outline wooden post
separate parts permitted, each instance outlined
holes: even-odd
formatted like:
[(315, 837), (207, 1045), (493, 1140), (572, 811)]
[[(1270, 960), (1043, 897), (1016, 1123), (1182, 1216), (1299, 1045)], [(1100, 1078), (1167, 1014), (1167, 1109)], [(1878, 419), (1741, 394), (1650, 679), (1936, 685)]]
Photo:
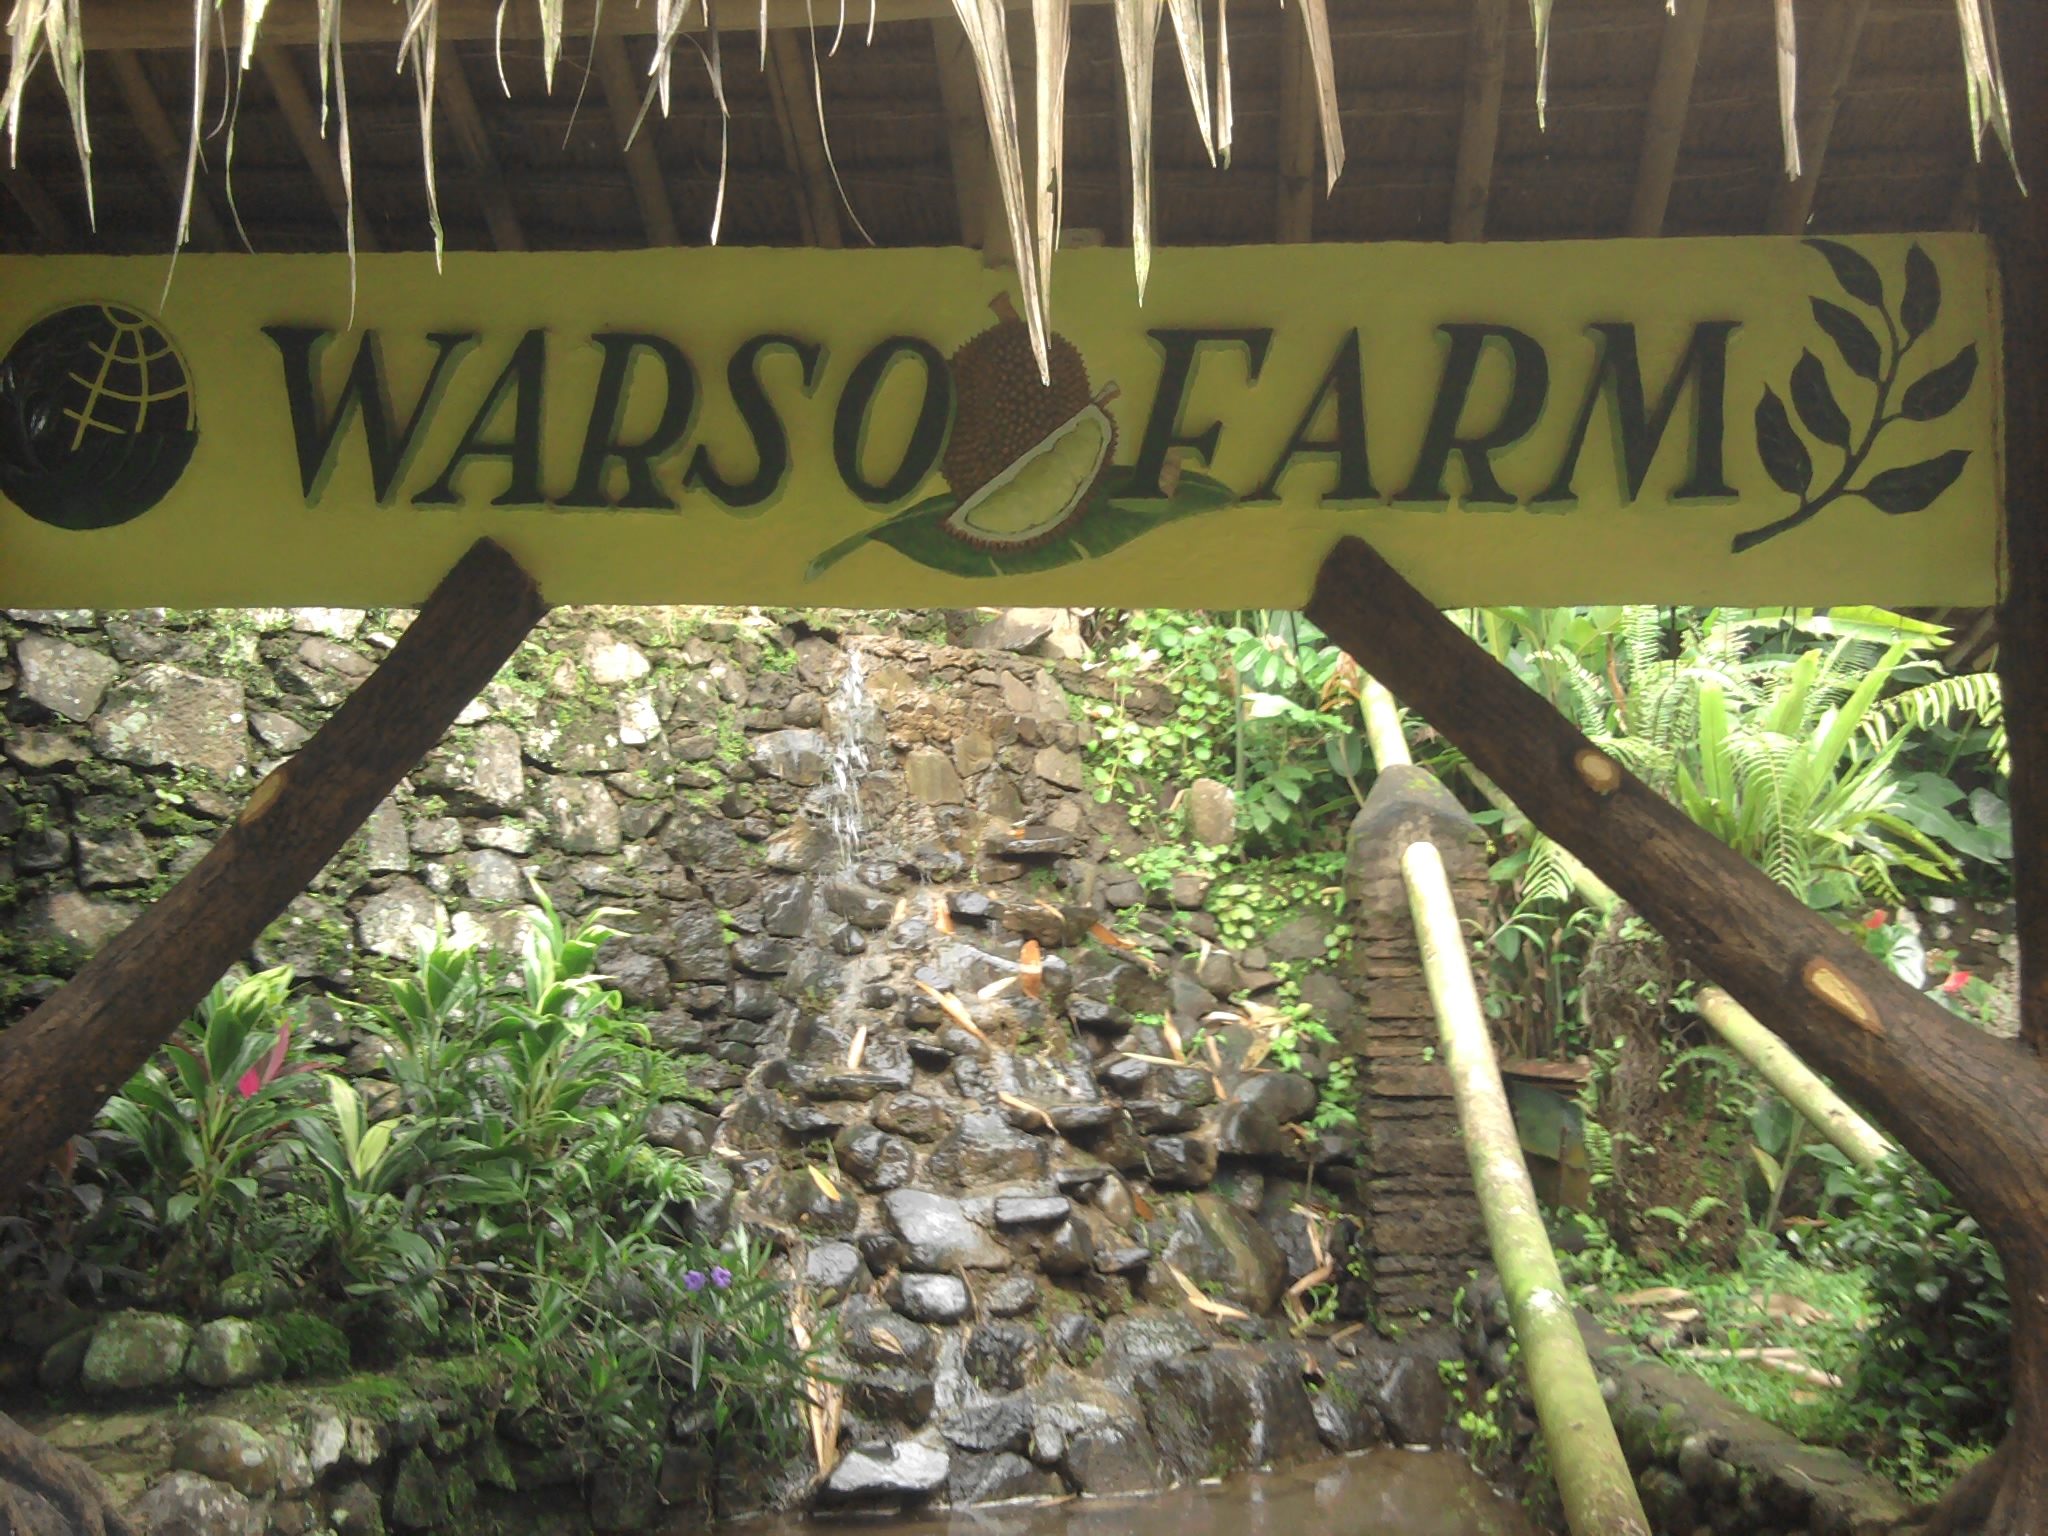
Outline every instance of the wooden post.
[(2013, 1300), (2014, 1426), (1989, 1472), (1999, 1488), (1989, 1536), (2048, 1531), (2048, 1070), (2026, 1047), (1992, 1038), (1910, 988), (1858, 945), (1631, 775), (1460, 630), (1362, 540), (1346, 537), (1324, 562), (1306, 615), (1500, 785), (1540, 828), (1579, 856), (1686, 956), (1849, 1092), (1971, 1211), (2000, 1250)]
[(300, 751), (256, 785), (239, 817), (197, 867), (92, 958), (70, 983), (23, 1021), (0, 1034), (0, 1204), (10, 1200), (66, 1138), (87, 1128), (102, 1105), (191, 1013), (210, 987), (303, 890), (401, 779), (438, 742), (460, 711), (506, 662), (546, 609), (536, 584), (503, 548), (480, 539), (440, 584), (393, 650)]

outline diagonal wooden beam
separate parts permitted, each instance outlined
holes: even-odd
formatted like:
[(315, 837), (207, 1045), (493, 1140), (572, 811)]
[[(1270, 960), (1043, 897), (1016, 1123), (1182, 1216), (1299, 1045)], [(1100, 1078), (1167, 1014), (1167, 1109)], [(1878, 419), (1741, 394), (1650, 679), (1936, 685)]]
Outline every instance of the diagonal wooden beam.
[(1278, 177), (1275, 239), (1277, 243), (1307, 243), (1313, 239), (1316, 174), (1317, 113), (1306, 28), (1285, 24), (1280, 30), (1281, 57), (1278, 144)]
[(810, 52), (815, 39), (792, 32), (771, 32), (768, 42), (768, 70), (772, 101), (796, 186), (807, 243), (829, 250), (843, 247), (835, 187), (818, 114)]
[(70, 223), (36, 178), (26, 171), (0, 162), (0, 184), (27, 215), (40, 243), (47, 248), (64, 249), (71, 244)]
[(633, 68), (619, 33), (601, 32), (593, 42), (593, 57), (601, 88), (623, 149), (628, 176), (650, 247), (682, 245), (665, 181), (654, 146), (651, 122), (641, 122), (641, 109), (647, 83)]
[(1657, 66), (1647, 109), (1637, 176), (1625, 233), (1633, 238), (1652, 238), (1661, 235), (1679, 158), (1710, 0), (1679, 0), (1678, 12), (1664, 21)]
[(1802, 67), (1798, 119), (1802, 175), (1794, 180), (1777, 178), (1765, 224), (1768, 233), (1794, 235), (1803, 233), (1810, 219), (1836, 115), (1847, 87), (1862, 32), (1870, 10), (1871, 0), (1830, 0), (1814, 43), (1801, 52), (1816, 63), (1811, 89)]
[[(130, 49), (108, 49), (106, 59), (124, 105), (162, 177), (174, 214), (183, 198), (188, 153), (183, 139), (171, 124), (138, 55)], [(201, 182), (193, 186), (191, 210), (191, 233), (194, 245), (202, 249), (220, 251), (228, 246), (225, 230)]]
[(1474, 0), (1468, 46), (1463, 105), (1448, 236), (1453, 241), (1483, 241), (1498, 138), (1506, 57), (1508, 0)]
[(439, 63), (436, 100), (442, 107), (472, 181), (495, 247), (502, 251), (523, 251), (528, 247), (487, 130), (476, 103), (465, 68), (455, 47), (443, 45), (438, 51)]
[(978, 249), (984, 244), (984, 215), (991, 177), (989, 148), (975, 62), (963, 28), (954, 16), (949, 15), (930, 22), (938, 68), (962, 245)]
[[(317, 109), (291, 56), (280, 46), (268, 44), (256, 48), (255, 61), (270, 88), (276, 105), (333, 214), (345, 233), (350, 219), (349, 199), (336, 148), (332, 150), (322, 137)], [(375, 252), (380, 246), (366, 217), (355, 219), (355, 245), (359, 252)]]

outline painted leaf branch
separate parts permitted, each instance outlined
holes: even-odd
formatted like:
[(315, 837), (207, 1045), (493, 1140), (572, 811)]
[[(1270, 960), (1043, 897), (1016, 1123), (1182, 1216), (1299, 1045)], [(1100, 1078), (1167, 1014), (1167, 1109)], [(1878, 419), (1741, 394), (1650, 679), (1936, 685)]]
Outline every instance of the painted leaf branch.
[[(1959, 479), (1971, 452), (1958, 448), (1909, 465), (1872, 473), (1860, 486), (1851, 483), (1865, 466), (1885, 429), (1898, 421), (1929, 422), (1950, 414), (1965, 400), (1974, 382), (1979, 361), (1975, 343), (1908, 385), (1890, 410), (1907, 356), (1935, 324), (1941, 305), (1940, 280), (1933, 261), (1916, 242), (1905, 257), (1905, 286), (1895, 315), (1887, 300), (1881, 275), (1867, 257), (1839, 242), (1817, 239), (1804, 242), (1826, 258), (1837, 282), (1849, 298), (1877, 312), (1886, 333), (1882, 342), (1858, 313), (1816, 295), (1811, 301), (1814, 317), (1851, 373), (1876, 388), (1871, 414), (1859, 438), (1836, 394), (1825, 363), (1809, 349), (1803, 352), (1789, 379), (1790, 410), (1776, 391), (1767, 386), (1754, 414), (1757, 446), (1766, 471), (1781, 490), (1800, 499), (1798, 507), (1783, 518), (1735, 537), (1732, 550), (1739, 554), (1803, 524), (1839, 499), (1858, 495), (1889, 515), (1924, 511)], [(1799, 428), (1818, 443), (1842, 453), (1841, 469), (1825, 486), (1815, 489), (1815, 458)]]

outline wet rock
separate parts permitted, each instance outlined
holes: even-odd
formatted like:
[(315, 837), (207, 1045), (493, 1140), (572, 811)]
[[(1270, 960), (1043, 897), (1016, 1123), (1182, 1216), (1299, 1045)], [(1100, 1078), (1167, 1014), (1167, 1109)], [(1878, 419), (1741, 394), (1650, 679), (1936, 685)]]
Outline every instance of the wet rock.
[(802, 787), (817, 785), (825, 778), (832, 748), (826, 737), (814, 730), (784, 729), (769, 732), (754, 739), (749, 746), (749, 760), (757, 770), (783, 782)]
[(1164, 1188), (1200, 1189), (1214, 1178), (1217, 1167), (1218, 1144), (1199, 1137), (1174, 1135), (1152, 1137), (1146, 1141), (1146, 1162), (1151, 1171), (1154, 1183)]
[(1094, 1266), (1097, 1272), (1104, 1275), (1125, 1274), (1144, 1269), (1151, 1260), (1151, 1252), (1142, 1246), (1118, 1246), (1100, 1249), (1095, 1253)]
[(1035, 1310), (1039, 1303), (1039, 1286), (1037, 1280), (1027, 1273), (1017, 1273), (1005, 1277), (983, 1295), (983, 1304), (989, 1315), (996, 1317), (1012, 1317), (1027, 1314)]
[(1030, 1181), (1045, 1178), (1049, 1167), (1049, 1148), (1043, 1140), (1013, 1129), (1002, 1116), (976, 1110), (962, 1117), (955, 1130), (928, 1155), (927, 1174), (936, 1181), (972, 1188), (1008, 1182)]
[(960, 775), (949, 757), (935, 748), (918, 746), (910, 752), (902, 764), (907, 792), (913, 800), (926, 805), (958, 805), (964, 801), (964, 791)]
[(1064, 1470), (1083, 1493), (1098, 1497), (1146, 1493), (1164, 1485), (1169, 1480), (1149, 1435), (1139, 1426), (1114, 1423), (1083, 1430), (1068, 1440), (1063, 1461)]
[(1326, 1370), (1321, 1382), (1311, 1394), (1311, 1407), (1323, 1444), (1333, 1452), (1343, 1454), (1384, 1443), (1387, 1437), (1385, 1426), (1375, 1402), (1372, 1381), (1354, 1363), (1341, 1360)]
[(1124, 1010), (1108, 1002), (1077, 994), (1070, 999), (1067, 1008), (1069, 1018), (1079, 1027), (1092, 1033), (1110, 1037), (1119, 1036), (1131, 1028), (1133, 1021), (1132, 1016)]
[[(266, 1524), (264, 1513), (233, 1488), (191, 1471), (173, 1471), (149, 1489), (129, 1512), (151, 1536), (261, 1536)], [(357, 1530), (381, 1528), (347, 1526), (350, 1536)]]
[(110, 1315), (96, 1328), (81, 1368), (81, 1382), (90, 1393), (141, 1391), (168, 1385), (179, 1379), (193, 1331), (182, 1319), (162, 1314), (128, 1311)]
[(1050, 1498), (1064, 1494), (1065, 1487), (1055, 1472), (1037, 1467), (1023, 1457), (1009, 1451), (985, 1455), (955, 1456), (948, 1482), (948, 1501), (957, 1507), (1025, 1499)]
[(1194, 980), (1209, 992), (1221, 996), (1236, 990), (1239, 978), (1238, 966), (1226, 951), (1210, 947), (1197, 960), (1193, 970)]
[(905, 1370), (880, 1370), (853, 1374), (846, 1384), (847, 1400), (855, 1412), (873, 1420), (899, 1422), (915, 1428), (924, 1424), (931, 1416), (935, 1400), (933, 1377), (920, 1372)]
[(1292, 1356), (1245, 1347), (1231, 1346), (1147, 1363), (1136, 1375), (1133, 1394), (1144, 1404), (1152, 1437), (1167, 1468), (1186, 1481), (1269, 1464), (1304, 1459), (1317, 1453), (1320, 1442), (1315, 1418)]
[(414, 1448), (401, 1461), (391, 1489), (390, 1508), (392, 1523), (401, 1530), (431, 1530), (445, 1523), (450, 1516), (448, 1484), (422, 1450)]
[(1274, 1120), (1282, 1125), (1307, 1119), (1314, 1111), (1318, 1097), (1315, 1085), (1306, 1077), (1290, 1072), (1273, 1072), (1253, 1075), (1240, 1082), (1230, 1095), (1233, 1101), (1257, 1106), (1270, 1113)]
[(897, 900), (848, 874), (842, 874), (829, 881), (824, 888), (824, 899), (827, 909), (858, 928), (873, 931), (887, 928), (894, 914)]
[(1094, 1266), (1095, 1252), (1092, 1235), (1085, 1221), (1077, 1219), (1063, 1222), (1037, 1246), (1041, 1266), (1047, 1274), (1058, 1275), (1085, 1274), (1091, 1272)]
[(796, 949), (786, 940), (765, 935), (751, 935), (738, 940), (733, 947), (733, 958), (741, 968), (762, 976), (777, 976), (786, 973), (794, 962)]
[(724, 928), (715, 909), (702, 903), (678, 908), (668, 931), (667, 959), (671, 974), (677, 982), (726, 983), (731, 967)]
[(1049, 1226), (1065, 1221), (1072, 1211), (1072, 1202), (1064, 1196), (1018, 1196), (997, 1196), (993, 1206), (993, 1219), (999, 1228)]
[(895, 1287), (894, 1305), (907, 1316), (919, 1322), (944, 1324), (957, 1321), (969, 1313), (972, 1304), (965, 1282), (955, 1275), (905, 1273), (899, 1277)]
[(1288, 920), (1268, 934), (1263, 945), (1273, 959), (1307, 962), (1326, 959), (1326, 944), (1333, 931), (1334, 920), (1321, 912), (1306, 912)]
[(905, 1248), (907, 1266), (925, 1272), (950, 1273), (960, 1268), (1007, 1269), (1011, 1256), (984, 1231), (968, 1220), (959, 1201), (922, 1190), (901, 1189), (890, 1192), (883, 1201), (890, 1226)]
[(1162, 1257), (1214, 1297), (1261, 1315), (1276, 1306), (1286, 1275), (1286, 1261), (1266, 1230), (1231, 1203), (1209, 1192), (1179, 1201), (1163, 1244)]
[(939, 1140), (954, 1128), (956, 1116), (944, 1101), (922, 1094), (906, 1092), (893, 1094), (875, 1101), (872, 1117), (874, 1124), (881, 1129), (914, 1141), (927, 1143)]
[(1291, 1140), (1271, 1110), (1263, 1103), (1233, 1099), (1225, 1103), (1217, 1122), (1215, 1140), (1216, 1149), (1224, 1155), (1247, 1157), (1280, 1157), (1291, 1151)]
[(168, 767), (200, 771), (224, 779), (235, 777), (246, 765), (248, 745), (243, 688), (238, 682), (195, 676), (165, 663), (145, 667), (110, 692), (93, 726), (94, 746), (101, 756), (139, 767)]
[(1052, 1319), (1050, 1335), (1055, 1348), (1066, 1363), (1076, 1367), (1085, 1367), (1102, 1353), (1103, 1331), (1094, 1318), (1085, 1313), (1076, 1311), (1062, 1311)]
[(781, 1001), (774, 987), (768, 983), (754, 978), (741, 978), (731, 986), (726, 1010), (742, 1019), (763, 1022), (774, 1018), (780, 1009)]
[(984, 1324), (975, 1329), (966, 1347), (963, 1363), (970, 1378), (988, 1391), (1013, 1392), (1022, 1389), (1039, 1358), (1039, 1340), (1035, 1330), (1017, 1323), (999, 1321)]
[(1389, 1439), (1401, 1445), (1433, 1445), (1440, 1442), (1449, 1413), (1449, 1397), (1434, 1360), (1380, 1341), (1369, 1341), (1356, 1356), (1357, 1378), (1382, 1417)]
[(825, 1492), (834, 1499), (848, 1502), (903, 1501), (925, 1498), (946, 1484), (952, 1460), (946, 1450), (908, 1440), (885, 1449), (867, 1448), (852, 1450), (841, 1456), (826, 1482)]
[(1235, 844), (1236, 810), (1233, 793), (1229, 787), (1213, 779), (1199, 778), (1190, 786), (1183, 806), (1189, 834), (1198, 843), (1212, 847), (1226, 848)]
[(17, 870), (26, 873), (39, 873), (59, 869), (70, 861), (72, 854), (72, 839), (67, 831), (58, 827), (45, 826), (22, 831), (14, 841), (13, 862)]
[(927, 1328), (871, 1300), (855, 1298), (847, 1303), (841, 1314), (840, 1347), (849, 1359), (866, 1366), (931, 1371), (938, 1361), (938, 1338)]
[[(1170, 1135), (1197, 1129), (1203, 1117), (1197, 1107), (1184, 1101), (1167, 1098), (1134, 1098), (1125, 1106), (1133, 1124), (1140, 1132), (1149, 1136)], [(1163, 1176), (1163, 1183), (1177, 1187), (1199, 1187), (1207, 1181), (1195, 1167), (1183, 1167), (1189, 1154), (1188, 1149), (1174, 1148), (1164, 1153), (1169, 1165)], [(1203, 1155), (1199, 1150), (1191, 1154), (1198, 1160)], [(1155, 1177), (1159, 1176), (1159, 1166), (1155, 1161)]]
[(798, 822), (773, 836), (762, 846), (762, 858), (768, 868), (785, 873), (808, 873), (818, 868), (832, 853), (832, 840), (827, 832), (807, 822)]
[(148, 842), (133, 827), (121, 827), (102, 832), (79, 831), (76, 842), (78, 885), (87, 890), (124, 887), (144, 884), (155, 878), (157, 870), (156, 858)]
[(1172, 876), (1168, 890), (1169, 899), (1173, 907), (1186, 911), (1193, 911), (1203, 906), (1214, 883), (1213, 877), (1190, 871), (1183, 871)]
[(657, 1105), (648, 1111), (642, 1132), (649, 1143), (696, 1157), (705, 1156), (718, 1123), (710, 1116), (690, 1105), (670, 1103)]
[(674, 991), (667, 964), (659, 956), (626, 951), (613, 957), (604, 964), (604, 976), (620, 994), (625, 1004), (635, 1009), (660, 1010), (669, 1006)]
[(1063, 944), (1066, 938), (1066, 920), (1060, 912), (1035, 903), (1005, 905), (1002, 911), (1001, 924), (1007, 930), (1049, 948)]
[(30, 634), (18, 641), (16, 652), (20, 668), (19, 691), (24, 697), (62, 717), (79, 723), (92, 719), (107, 689), (118, 675), (119, 667), (109, 656), (49, 636)]
[(988, 922), (997, 905), (986, 895), (980, 892), (966, 891), (950, 893), (947, 898), (949, 913), (954, 919), (971, 923), (983, 923)]
[(1047, 783), (1069, 790), (1080, 790), (1085, 784), (1084, 766), (1079, 754), (1054, 747), (1046, 747), (1039, 750), (1033, 760), (1032, 767), (1036, 775)]
[(1164, 1484), (1166, 1479), (1146, 1429), (1142, 1409), (1121, 1390), (1068, 1369), (1055, 1368), (1031, 1392), (1034, 1416), (1030, 1456), (1041, 1465), (1059, 1464), (1081, 1492), (1094, 1495), (1143, 1492)]
[(806, 1285), (822, 1306), (835, 1306), (853, 1290), (863, 1275), (864, 1267), (859, 1250), (849, 1243), (833, 1242), (814, 1246), (806, 1256), (804, 1273)]
[(898, 1188), (909, 1181), (915, 1170), (915, 1153), (908, 1142), (865, 1124), (852, 1124), (840, 1131), (834, 1143), (839, 1165), (869, 1190), (879, 1192)]
[(852, 1233), (859, 1219), (859, 1204), (845, 1189), (829, 1189), (806, 1168), (787, 1170), (755, 1188), (750, 1197), (764, 1213), (803, 1232), (838, 1236)]
[(617, 805), (608, 789), (598, 780), (573, 776), (547, 778), (535, 798), (545, 822), (549, 842), (564, 852), (608, 854), (619, 852), (623, 842)]
[(1148, 1363), (1206, 1349), (1209, 1343), (1190, 1321), (1178, 1312), (1140, 1312), (1110, 1319), (1104, 1333), (1104, 1375), (1113, 1380), (1127, 1379)]
[(209, 1415), (194, 1419), (181, 1430), (173, 1446), (173, 1466), (180, 1470), (196, 1473), (220, 1483), (226, 1483), (250, 1499), (260, 1499), (271, 1493), (276, 1483), (276, 1470), (267, 1441), (252, 1428), (234, 1419)]
[[(219, 1389), (273, 1379), (283, 1374), (284, 1360), (267, 1332), (244, 1318), (227, 1317), (204, 1324), (196, 1330), (184, 1363), (184, 1373), (198, 1384)], [(207, 1471), (202, 1466), (192, 1470)]]

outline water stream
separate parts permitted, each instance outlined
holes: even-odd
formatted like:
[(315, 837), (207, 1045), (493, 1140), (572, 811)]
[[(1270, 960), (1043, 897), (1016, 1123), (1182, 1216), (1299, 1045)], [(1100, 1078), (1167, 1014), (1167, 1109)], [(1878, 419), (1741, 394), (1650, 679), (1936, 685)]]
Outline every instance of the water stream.
[(833, 734), (829, 784), (830, 823), (841, 868), (851, 867), (858, 859), (866, 830), (859, 786), (870, 770), (869, 744), (878, 718), (876, 706), (865, 685), (861, 652), (849, 644), (846, 669), (832, 699), (829, 711)]
[(1094, 1499), (983, 1508), (947, 1515), (854, 1523), (790, 1517), (736, 1527), (751, 1536), (957, 1536), (1534, 1536), (1535, 1528), (1519, 1508), (1501, 1496), (1454, 1454), (1385, 1449), (1274, 1472), (1242, 1475), (1214, 1484), (1132, 1499)]

